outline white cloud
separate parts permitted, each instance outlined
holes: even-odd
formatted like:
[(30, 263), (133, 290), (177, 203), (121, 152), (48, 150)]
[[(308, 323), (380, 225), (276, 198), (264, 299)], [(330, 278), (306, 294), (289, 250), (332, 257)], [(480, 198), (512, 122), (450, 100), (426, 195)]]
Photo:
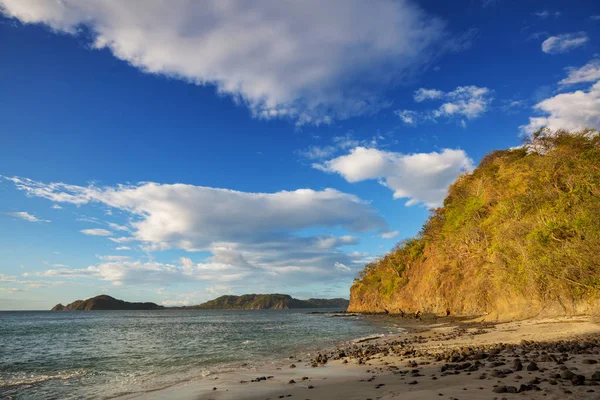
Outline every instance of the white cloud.
[(83, 24), (93, 33), (92, 48), (109, 49), (115, 56), (148, 73), (160, 74), (202, 85), (215, 85), (220, 93), (231, 95), (235, 100), (247, 104), (254, 115), (260, 118), (293, 118), (299, 125), (309, 123), (319, 124), (356, 115), (369, 114), (389, 105), (382, 95), (386, 88), (411, 76), (442, 52), (463, 49), (465, 44), (449, 39), (441, 20), (428, 15), (413, 2), (408, 0), (367, 2), (359, 0), (346, 0), (286, 2), (270, 1), (150, 1), (86, 1), (0, 0), (0, 6), (7, 15), (17, 18), (24, 23), (43, 23), (60, 32), (77, 35)]
[(353, 137), (352, 131), (342, 136), (336, 136), (332, 138), (332, 144), (323, 146), (311, 146), (307, 149), (298, 151), (297, 154), (310, 160), (321, 160), (332, 157), (337, 153), (359, 146), (376, 146), (379, 140), (384, 138), (380, 135), (375, 136), (370, 139), (359, 140)]
[(419, 120), (419, 115), (416, 111), (410, 110), (397, 110), (393, 112), (406, 124), (411, 125), (416, 125), (416, 124)]
[(62, 209), (63, 208), (59, 205), (57, 204), (55, 204), (50, 208), (58, 210)]
[(585, 65), (580, 68), (575, 68), (571, 67), (567, 68), (568, 76), (559, 82), (560, 85), (565, 85), (581, 83), (588, 82), (594, 82), (600, 80), (600, 59), (592, 60)]
[(29, 222), (50, 222), (52, 221), (37, 218), (37, 217), (27, 212), (22, 211), (20, 212), (8, 212), (7, 214), (17, 218), (19, 218)]
[(347, 272), (351, 271), (351, 268), (339, 262), (336, 262), (334, 266), (335, 266), (336, 270), (343, 272)]
[[(287, 254), (282, 254), (282, 248), (278, 248), (271, 243), (252, 251), (238, 249), (236, 244), (222, 244), (214, 244), (210, 250), (213, 255), (202, 262), (194, 262), (189, 258), (183, 257), (175, 264), (111, 259), (103, 256), (105, 262), (85, 268), (73, 269), (64, 268), (54, 269), (24, 275), (48, 278), (89, 279), (107, 281), (117, 286), (136, 284), (167, 284), (176, 282), (195, 281), (209, 282), (213, 284), (227, 284), (237, 282), (247, 285), (268, 282), (272, 283), (291, 282), (299, 284), (316, 280), (349, 277), (354, 271), (362, 266), (362, 261), (358, 256), (327, 254), (318, 250), (310, 252), (307, 247), (302, 250), (308, 253), (298, 254), (287, 251)], [(289, 243), (280, 243), (284, 248), (289, 247)], [(315, 247), (313, 241), (311, 247)]]
[(383, 239), (391, 239), (397, 236), (400, 233), (397, 231), (392, 231), (390, 232), (382, 233), (381, 236)]
[[(355, 196), (330, 189), (319, 191), (308, 189), (270, 193), (251, 193), (181, 184), (144, 183), (137, 185), (106, 187), (68, 185), (63, 183), (43, 183), (24, 178), (4, 177), (30, 196), (42, 197), (52, 201), (76, 204), (82, 207), (90, 203), (98, 203), (131, 215), (131, 236), (107, 238), (117, 243), (140, 242), (143, 249), (154, 251), (176, 248), (191, 251), (208, 251), (213, 255), (193, 268), (204, 271), (206, 269), (226, 271), (228, 280), (264, 277), (290, 277), (312, 280), (328, 276), (334, 269), (335, 261), (348, 265), (358, 265), (360, 259), (341, 252), (340, 247), (356, 244), (359, 240), (351, 235), (334, 236), (324, 233), (307, 236), (299, 235), (306, 230), (342, 229), (353, 232), (375, 231), (382, 234), (388, 231), (386, 223), (371, 205)], [(132, 275), (142, 280), (152, 275), (139, 262), (119, 260), (118, 264), (108, 263), (83, 270), (58, 270), (47, 274), (88, 275), (103, 280), (102, 270), (123, 271), (133, 269)], [(169, 271), (174, 269), (161, 264), (160, 268)], [(212, 279), (223, 279), (206, 272)], [(151, 264), (151, 270), (158, 268), (156, 264)], [(190, 266), (186, 261), (180, 268)]]
[(126, 251), (133, 250), (130, 247), (126, 246), (120, 246), (115, 249), (118, 251)]
[(125, 261), (130, 259), (130, 257), (129, 256), (111, 255), (96, 255), (97, 258), (106, 261)]
[(445, 149), (440, 152), (409, 154), (395, 153), (372, 148), (357, 147), (348, 154), (333, 159), (320, 164), (313, 164), (315, 168), (332, 173), (337, 173), (344, 177), (348, 182), (356, 182), (375, 179), (394, 191), (394, 198), (408, 198), (406, 205), (412, 205), (422, 203), (430, 207), (437, 207), (441, 205), (447, 193), (447, 187), (462, 173), (473, 168), (472, 161), (463, 150), (457, 150)]
[[(443, 92), (442, 90), (421, 88), (414, 92), (414, 100), (419, 103), (430, 100), (440, 100), (445, 102), (439, 108), (424, 111), (404, 110), (396, 110), (395, 113), (403, 122), (409, 125), (415, 125), (422, 122), (430, 121), (434, 121), (442, 117), (450, 119), (455, 117), (459, 118), (473, 119), (477, 118), (486, 112), (493, 99), (491, 90), (485, 87), (472, 86), (461, 86), (450, 92)], [(462, 119), (460, 123), (465, 127), (466, 121)]]
[(443, 97), (444, 97), (445, 93), (442, 91), (434, 89), (430, 89), (420, 88), (414, 94), (414, 100), (417, 102), (421, 102), (427, 100), (439, 99)]
[(129, 231), (129, 228), (126, 226), (121, 225), (114, 223), (110, 223), (109, 221), (108, 225), (109, 225), (111, 229), (119, 231)]
[(561, 12), (555, 11), (556, 12), (551, 12), (547, 10), (544, 10), (536, 12), (535, 11), (534, 15), (542, 19), (546, 19), (550, 17), (550, 16), (554, 16), (556, 18), (560, 16), (561, 16)]
[(82, 233), (86, 235), (93, 236), (104, 236), (102, 237), (112, 236), (113, 233), (105, 229), (99, 229), (93, 228), (95, 229), (86, 229), (79, 231)]
[(577, 131), (587, 128), (600, 129), (600, 82), (597, 82), (586, 91), (579, 90), (572, 92), (562, 93), (546, 99), (535, 105), (534, 109), (540, 113), (545, 114), (544, 116), (530, 118), (529, 124), (520, 127), (525, 134), (531, 134), (541, 128), (545, 127), (552, 131), (563, 129), (570, 131)]
[(594, 21), (600, 21), (600, 15), (594, 15), (590, 16), (590, 19)]
[(543, 42), (541, 47), (543, 52), (549, 54), (560, 54), (565, 53), (583, 45), (589, 41), (588, 35), (584, 32), (578, 32), (576, 33), (563, 34), (555, 36), (552, 36), (548, 38)]

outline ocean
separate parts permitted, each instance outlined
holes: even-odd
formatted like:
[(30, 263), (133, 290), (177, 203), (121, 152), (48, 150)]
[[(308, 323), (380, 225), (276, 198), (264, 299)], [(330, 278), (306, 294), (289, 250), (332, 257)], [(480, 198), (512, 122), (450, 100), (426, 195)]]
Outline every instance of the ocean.
[(387, 318), (321, 312), (328, 310), (295, 309), (291, 310), (183, 310), (60, 312), (0, 312), (0, 398), (37, 399), (113, 398), (123, 395), (157, 389), (227, 371), (242, 368), (256, 368), (279, 363), (290, 356), (308, 357), (317, 350), (332, 347), (339, 343), (362, 337), (378, 334), (398, 333), (402, 329)]

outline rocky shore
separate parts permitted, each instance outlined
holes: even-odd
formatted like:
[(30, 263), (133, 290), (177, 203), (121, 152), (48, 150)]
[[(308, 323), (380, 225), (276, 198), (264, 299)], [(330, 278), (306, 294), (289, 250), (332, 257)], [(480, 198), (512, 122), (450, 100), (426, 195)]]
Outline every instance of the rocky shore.
[(367, 338), (315, 354), (308, 358), (293, 356), (277, 367), (260, 371), (238, 371), (211, 377), (143, 396), (144, 398), (215, 399), (255, 399), (270, 400), (282, 398), (317, 399), (482, 399), (510, 399), (518, 396), (536, 399), (600, 399), (600, 321), (592, 317), (561, 318), (496, 324), (481, 322), (449, 320), (434, 323), (407, 321), (408, 333), (384, 338)]

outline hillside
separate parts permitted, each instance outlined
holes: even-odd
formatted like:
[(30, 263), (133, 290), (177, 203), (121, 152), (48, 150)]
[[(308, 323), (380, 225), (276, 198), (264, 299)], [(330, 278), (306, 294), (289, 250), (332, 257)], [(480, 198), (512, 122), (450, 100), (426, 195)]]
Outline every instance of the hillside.
[(164, 307), (154, 303), (146, 302), (142, 303), (119, 300), (107, 295), (100, 295), (95, 297), (84, 300), (78, 300), (65, 306), (58, 304), (52, 308), (52, 311), (69, 311), (73, 310), (77, 311), (98, 310), (151, 310), (164, 309)]
[(505, 318), (597, 312), (600, 289), (600, 140), (597, 132), (586, 131), (577, 133), (557, 132), (553, 134), (538, 133), (521, 148), (493, 152), (485, 157), (472, 173), (461, 176), (451, 187), (442, 207), (433, 211), (417, 237), (401, 243), (384, 257), (366, 266), (351, 288), (349, 311), (368, 312), (413, 313), (417, 310), (445, 315), (447, 310), (454, 314), (490, 314), (495, 317)]
[(340, 298), (332, 299), (315, 299), (301, 300), (295, 299), (288, 295), (278, 294), (250, 294), (239, 296), (222, 296), (216, 299), (198, 305), (182, 307), (164, 307), (151, 302), (138, 303), (134, 303), (116, 299), (107, 295), (101, 295), (85, 300), (78, 300), (65, 306), (61, 304), (58, 304), (52, 308), (52, 311), (69, 311), (73, 310), (77, 311), (96, 310), (147, 310), (170, 309), (279, 309), (302, 308), (333, 308), (346, 309), (348, 305), (348, 300)]
[(280, 309), (303, 308), (327, 308), (335, 307), (345, 309), (348, 305), (348, 300), (342, 299), (319, 299), (299, 300), (283, 294), (249, 294), (240, 296), (226, 295), (196, 306), (186, 307), (196, 309)]

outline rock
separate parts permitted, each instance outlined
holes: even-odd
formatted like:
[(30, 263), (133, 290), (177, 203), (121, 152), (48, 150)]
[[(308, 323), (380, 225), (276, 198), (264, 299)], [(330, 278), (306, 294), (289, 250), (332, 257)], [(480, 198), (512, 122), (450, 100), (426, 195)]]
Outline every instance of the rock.
[(509, 393), (518, 393), (518, 391), (516, 387), (512, 386), (506, 386), (505, 389), (506, 387), (506, 392)]
[(600, 380), (600, 370), (595, 372), (594, 372), (591, 377), (591, 380), (598, 381), (596, 380)]
[(597, 360), (591, 359), (585, 359), (581, 362), (584, 364), (597, 364)]
[(315, 388), (313, 387), (315, 386), (310, 385), (306, 388), (311, 389)]
[(215, 387), (214, 386), (212, 390), (215, 391), (218, 389)]
[(514, 360), (512, 365), (513, 369), (513, 370), (517, 371), (521, 371), (523, 368), (520, 358), (519, 360), (518, 358)]
[(574, 375), (571, 380), (572, 384), (575, 386), (580, 386), (585, 384), (585, 376), (581, 375)]
[(296, 368), (296, 365), (295, 364), (291, 364), (289, 368)]
[(507, 390), (506, 386), (498, 386), (493, 389), (494, 394), (495, 393), (506, 393), (507, 391)]
[(525, 391), (529, 391), (533, 389), (532, 388), (530, 385), (527, 385), (521, 384), (518, 391), (520, 393)]
[(305, 376), (304, 376), (300, 379), (303, 381), (310, 379), (309, 377)]
[(287, 383), (290, 384), (295, 384), (296, 382), (292, 379)]
[(535, 362), (532, 362), (528, 364), (526, 368), (528, 372), (529, 371), (535, 371), (540, 370)]
[(571, 380), (575, 375), (574, 373), (568, 370), (564, 370), (560, 375), (561, 379)]

